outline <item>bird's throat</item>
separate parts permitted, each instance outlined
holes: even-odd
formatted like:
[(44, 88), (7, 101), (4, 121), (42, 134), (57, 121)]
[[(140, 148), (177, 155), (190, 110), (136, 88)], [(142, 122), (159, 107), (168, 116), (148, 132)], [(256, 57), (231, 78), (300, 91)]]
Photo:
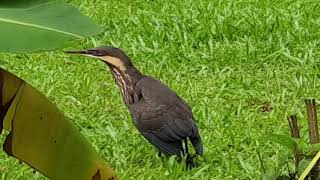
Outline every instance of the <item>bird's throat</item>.
[(130, 75), (126, 74), (126, 72), (120, 70), (114, 67), (110, 66), (110, 69), (112, 74), (114, 78), (116, 83), (120, 89), (122, 95), (126, 104), (128, 105), (133, 103), (134, 99), (133, 98), (134, 92), (133, 88), (134, 84), (134, 81)]

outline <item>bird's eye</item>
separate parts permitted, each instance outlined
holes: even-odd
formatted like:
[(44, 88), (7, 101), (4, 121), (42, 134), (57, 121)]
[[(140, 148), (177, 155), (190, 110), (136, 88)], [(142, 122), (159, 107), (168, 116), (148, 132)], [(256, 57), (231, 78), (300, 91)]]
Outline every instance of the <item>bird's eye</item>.
[(91, 49), (87, 51), (88, 53), (89, 54), (97, 56), (101, 56), (104, 54), (101, 54), (101, 52), (99, 50)]
[(98, 51), (96, 50), (89, 49), (88, 52), (91, 53), (96, 53)]

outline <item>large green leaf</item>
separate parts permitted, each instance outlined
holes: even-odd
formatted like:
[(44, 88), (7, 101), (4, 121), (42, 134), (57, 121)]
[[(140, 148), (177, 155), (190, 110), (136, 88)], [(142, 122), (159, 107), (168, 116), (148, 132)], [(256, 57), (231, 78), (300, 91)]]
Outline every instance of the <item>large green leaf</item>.
[[(72, 40), (79, 39), (94, 35), (100, 32), (101, 28), (96, 25), (86, 16), (80, 13), (77, 9), (72, 6), (62, 2), (52, 1), (47, 2), (38, 0), (28, 4), (28, 7), (20, 7), (19, 4), (14, 4), (6, 3), (0, 7), (0, 52), (29, 52), (45, 50), (50, 50), (62, 47)], [(23, 2), (25, 1), (21, 0), (19, 1)]]
[(65, 116), (57, 107), (30, 85), (21, 79), (10, 73), (0, 68), (0, 134), (3, 126), (10, 133), (6, 138), (3, 148), (8, 154), (21, 160), (51, 179), (62, 180), (87, 180), (91, 179), (108, 180), (117, 180), (115, 173), (99, 155), (73, 124), (71, 120)]
[(13, 8), (19, 8), (26, 7), (36, 4), (38, 4), (50, 1), (51, 0), (1, 0), (0, 7)]

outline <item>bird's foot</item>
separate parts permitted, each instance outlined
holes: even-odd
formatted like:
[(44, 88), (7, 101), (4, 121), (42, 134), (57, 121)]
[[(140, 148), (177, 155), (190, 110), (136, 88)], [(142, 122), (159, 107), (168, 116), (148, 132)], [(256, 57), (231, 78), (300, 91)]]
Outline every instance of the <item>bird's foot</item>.
[(190, 169), (194, 168), (196, 165), (195, 161), (194, 163), (194, 158), (196, 155), (191, 156), (190, 154), (187, 154), (186, 159), (186, 166), (187, 170)]

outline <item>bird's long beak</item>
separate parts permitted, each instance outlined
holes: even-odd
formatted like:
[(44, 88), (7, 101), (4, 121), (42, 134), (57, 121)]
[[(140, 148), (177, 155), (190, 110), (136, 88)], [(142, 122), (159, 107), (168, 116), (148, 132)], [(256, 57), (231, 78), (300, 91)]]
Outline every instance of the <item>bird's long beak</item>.
[(84, 50), (73, 50), (65, 51), (65, 53), (72, 54), (78, 54), (94, 58), (100, 58), (101, 55), (99, 54), (100, 52), (94, 49), (88, 49)]
[(67, 50), (69, 51), (64, 51), (65, 53), (72, 54), (88, 54), (87, 51), (88, 50)]

